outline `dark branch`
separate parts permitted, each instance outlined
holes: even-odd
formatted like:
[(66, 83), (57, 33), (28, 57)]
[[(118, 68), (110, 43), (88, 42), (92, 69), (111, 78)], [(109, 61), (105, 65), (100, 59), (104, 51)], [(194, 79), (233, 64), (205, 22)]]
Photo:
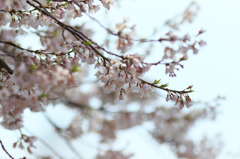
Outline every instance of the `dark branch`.
[(162, 87), (156, 85), (152, 83), (150, 83), (142, 79), (138, 79), (141, 81), (144, 83), (145, 83), (153, 87), (164, 90), (164, 91), (176, 93), (181, 94), (185, 94), (195, 92), (192, 90), (188, 90), (188, 92), (185, 88), (185, 90), (177, 91), (179, 90), (174, 90)]
[[(39, 11), (43, 14), (49, 17), (55, 21), (55, 23), (62, 27), (64, 29), (69, 31), (76, 39), (81, 41), (83, 43), (90, 40), (92, 43), (93, 44), (89, 45), (94, 52), (98, 55), (102, 57), (104, 61), (106, 61), (110, 62), (110, 59), (106, 57), (101, 53), (96, 49), (101, 49), (110, 54), (124, 59), (124, 57), (107, 51), (101, 47), (96, 43), (94, 42), (82, 33), (79, 31), (68, 25), (61, 22), (55, 18), (52, 14), (48, 12), (44, 6), (39, 2), (36, 0), (31, 0), (35, 2), (40, 5), (38, 6), (37, 6), (32, 3), (28, 0), (27, 1), (27, 3)], [(138, 78), (138, 80), (142, 81), (142, 82), (147, 84), (153, 87), (158, 88), (165, 91), (170, 92), (181, 94), (185, 94), (193, 92), (192, 90), (187, 91), (183, 90), (181, 91), (173, 90), (166, 88), (160, 87), (156, 85), (143, 80), (144, 79)], [(86, 13), (86, 12), (82, 7), (78, 5), (82, 11)], [(74, 0), (71, 1), (74, 2), (77, 6), (77, 2)], [(156, 63), (154, 64), (156, 65), (162, 62), (161, 61)], [(95, 47), (93, 45), (94, 43)]]
[[(26, 51), (37, 54), (43, 54), (43, 50), (42, 52), (42, 50), (34, 50), (26, 49), (21, 47), (16, 44), (12, 43), (14, 42), (8, 41), (1, 41), (0, 39), (0, 43), (2, 43), (8, 45), (9, 45), (18, 49)], [(48, 52), (44, 53), (44, 54), (57, 55), (56, 53), (52, 52)]]
[(2, 148), (7, 155), (12, 159), (14, 159), (8, 152), (5, 148), (1, 140), (0, 139), (0, 143)]
[(13, 74), (13, 71), (8, 65), (5, 61), (0, 58), (0, 69), (4, 68), (5, 69), (6, 69), (9, 74)]
[[(39, 4), (39, 6), (37, 6), (33, 4), (28, 0), (27, 1), (27, 3), (38, 10), (39, 11), (43, 14), (53, 19), (55, 22), (56, 23), (63, 28), (69, 31), (75, 38), (79, 40), (83, 43), (88, 40), (84, 34), (78, 31), (72, 27), (63, 23), (58, 20), (45, 9), (42, 5), (42, 4), (35, 0), (32, 0), (35, 2)], [(94, 46), (90, 45), (89, 45), (94, 52), (101, 57), (106, 61), (110, 62), (110, 60), (99, 52)]]

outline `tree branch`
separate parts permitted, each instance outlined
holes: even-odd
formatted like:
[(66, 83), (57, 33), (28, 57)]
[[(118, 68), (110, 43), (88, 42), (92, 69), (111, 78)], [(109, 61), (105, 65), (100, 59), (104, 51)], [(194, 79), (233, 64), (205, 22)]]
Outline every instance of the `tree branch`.
[(8, 65), (5, 61), (0, 58), (0, 69), (4, 68), (5, 69), (6, 69), (9, 74), (13, 74), (13, 71)]
[(61, 132), (64, 131), (64, 130), (56, 125), (50, 118), (46, 113), (43, 114), (44, 116), (47, 120), (54, 128), (60, 137), (63, 137), (63, 138), (68, 146), (75, 155), (80, 159), (82, 158), (75, 148), (72, 146), (70, 141), (68, 140), (61, 135)]
[[(83, 43), (89, 40), (89, 38), (79, 31), (73, 28), (73, 27), (63, 23), (58, 20), (52, 15), (46, 9), (41, 3), (36, 0), (31, 0), (35, 2), (40, 5), (38, 6), (37, 6), (32, 3), (28, 0), (27, 1), (27, 3), (39, 11), (43, 14), (49, 17), (55, 21), (55, 23), (62, 27), (64, 29), (68, 30), (76, 39), (81, 41)], [(181, 95), (181, 94), (185, 94), (193, 92), (192, 90), (187, 91), (183, 90), (181, 91), (173, 90), (166, 88), (161, 87), (154, 84), (148, 82), (140, 78), (137, 79), (153, 87), (158, 88), (165, 91), (170, 92), (177, 93)], [(94, 52), (98, 55), (103, 58), (104, 61), (106, 61), (110, 62), (110, 59), (106, 57), (96, 49), (101, 49), (103, 50), (108, 53), (110, 52), (105, 51), (106, 50), (101, 48), (97, 43), (93, 42), (94, 43), (89, 45)], [(113, 53), (110, 54), (122, 58), (126, 59), (122, 56), (120, 56)], [(77, 4), (77, 2), (73, 0), (74, 3)], [(93, 46), (93, 44), (96, 45), (96, 48)], [(158, 63), (160, 63), (161, 62), (157, 62), (155, 65)], [(80, 9), (82, 10), (82, 6)], [(83, 10), (84, 12), (86, 11), (84, 10)], [(91, 42), (93, 41), (91, 40), (90, 40)]]
[(26, 51), (37, 54), (41, 54), (45, 53), (44, 54), (57, 55), (56, 53), (52, 52), (46, 52), (44, 53), (43, 51), (41, 50), (34, 50), (23, 48), (14, 43), (10, 41), (4, 41), (0, 40), (0, 44), (1, 43), (8, 45), (9, 45), (18, 49)]
[(150, 83), (144, 80), (139, 78), (140, 82), (141, 80), (142, 82), (147, 84), (151, 86), (165, 91), (170, 92), (181, 94), (185, 94), (194, 92), (193, 90), (189, 90), (187, 92), (185, 88), (185, 90), (177, 91), (179, 90), (174, 90), (162, 87), (156, 85), (152, 83)]
[[(39, 11), (43, 14), (49, 17), (55, 21), (55, 23), (56, 23), (63, 28), (69, 31), (75, 38), (79, 40), (83, 43), (86, 41), (87, 41), (86, 36), (82, 33), (78, 31), (72, 27), (63, 23), (58, 20), (52, 15), (43, 7), (41, 3), (35, 0), (32, 0), (35, 2), (39, 4), (43, 9), (40, 8), (40, 7), (33, 4), (28, 0), (27, 1), (27, 3), (38, 10)], [(90, 45), (89, 45), (94, 52), (101, 57), (106, 61), (110, 62), (110, 60), (99, 52), (94, 46)]]
[(11, 156), (5, 148), (1, 140), (0, 139), (0, 143), (2, 148), (7, 155), (12, 159), (13, 159), (15, 158)]

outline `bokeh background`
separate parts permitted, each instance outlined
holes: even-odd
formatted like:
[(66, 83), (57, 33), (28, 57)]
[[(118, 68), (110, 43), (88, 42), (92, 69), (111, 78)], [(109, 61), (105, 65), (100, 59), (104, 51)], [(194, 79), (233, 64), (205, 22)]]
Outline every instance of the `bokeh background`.
[[(177, 78), (171, 78), (165, 75), (164, 68), (153, 68), (149, 77), (151, 79), (160, 79), (169, 83), (171, 88), (182, 89), (193, 83), (195, 92), (190, 96), (195, 100), (208, 101), (213, 99), (219, 95), (227, 98), (219, 103), (221, 103), (218, 109), (219, 114), (215, 121), (200, 121), (194, 126), (188, 135), (195, 140), (199, 140), (202, 136), (206, 135), (213, 138), (217, 136), (224, 144), (218, 159), (240, 159), (240, 141), (239, 137), (240, 131), (240, 103), (239, 105), (240, 77), (239, 73), (240, 65), (240, 17), (240, 0), (200, 0), (195, 2), (200, 4), (201, 10), (193, 23), (182, 26), (181, 31), (184, 33), (188, 32), (193, 33), (202, 28), (207, 31), (202, 37), (207, 42), (207, 46), (200, 50), (199, 54), (190, 56), (190, 59), (184, 63), (184, 69), (177, 71)], [(154, 28), (160, 33), (166, 30), (163, 26), (166, 20), (182, 12), (192, 1), (190, 0), (170, 0), (166, 1), (162, 0), (122, 0), (119, 6), (114, 6), (107, 14), (103, 11), (95, 16), (100, 21), (104, 24), (114, 24), (121, 21), (125, 18), (129, 18), (132, 23), (136, 24), (138, 37), (147, 37), (152, 36)], [(135, 153), (134, 159), (144, 159), (148, 158), (155, 159), (176, 159), (167, 145), (160, 145), (141, 127), (137, 127), (123, 132), (118, 132), (118, 140), (113, 146), (114, 148)], [(25, 120), (26, 130), (42, 139), (51, 144), (58, 153), (67, 158), (76, 158), (67, 147), (64, 147), (64, 141), (55, 135), (54, 129), (48, 123), (42, 113), (32, 113), (25, 111)], [(98, 146), (95, 141), (99, 139), (95, 134), (87, 134), (72, 144), (80, 151), (83, 159), (91, 159), (98, 150)], [(59, 124), (65, 125), (69, 124), (74, 112), (61, 105), (56, 107), (50, 106), (46, 113), (52, 117), (52, 120)], [(12, 144), (19, 136), (19, 132), (11, 132), (1, 128), (0, 133), (1, 138), (8, 151), (15, 156), (19, 156), (26, 155), (26, 153), (17, 149), (12, 149)], [(95, 35), (96, 41), (101, 41), (102, 29), (95, 22), (90, 22), (90, 28), (99, 29), (99, 34)], [(22, 42), (23, 46), (28, 46), (30, 41), (38, 41), (35, 36), (26, 36)], [(38, 144), (38, 152), (41, 153), (51, 154), (48, 149), (44, 145)], [(0, 158), (7, 158), (6, 154), (0, 149)], [(38, 48), (37, 42), (32, 47)], [(161, 52), (158, 57), (162, 57)], [(189, 109), (197, 109), (193, 107)], [(150, 57), (149, 61), (153, 60)]]

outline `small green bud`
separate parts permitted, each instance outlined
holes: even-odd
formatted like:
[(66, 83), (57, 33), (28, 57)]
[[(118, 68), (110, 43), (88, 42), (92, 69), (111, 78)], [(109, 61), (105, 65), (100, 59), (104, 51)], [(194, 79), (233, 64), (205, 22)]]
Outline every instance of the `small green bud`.
[(153, 84), (157, 84), (160, 83), (161, 80), (154, 80)]
[(168, 87), (168, 83), (160, 85), (160, 88), (163, 88)]
[(74, 64), (71, 70), (71, 72), (79, 72), (80, 70), (80, 66), (79, 68), (77, 64)]
[(30, 68), (30, 71), (33, 71), (37, 69), (37, 66), (36, 65), (32, 65)]
[(68, 5), (67, 1), (66, 3), (62, 4), (63, 7), (66, 7)]
[(140, 39), (140, 42), (144, 42), (148, 41), (144, 38)]
[(88, 46), (92, 44), (90, 41), (85, 41), (82, 43), (86, 46)]
[(59, 32), (55, 31), (53, 33), (53, 37), (56, 37), (58, 33)]
[(48, 95), (44, 93), (43, 93), (38, 97), (41, 98), (48, 97)]

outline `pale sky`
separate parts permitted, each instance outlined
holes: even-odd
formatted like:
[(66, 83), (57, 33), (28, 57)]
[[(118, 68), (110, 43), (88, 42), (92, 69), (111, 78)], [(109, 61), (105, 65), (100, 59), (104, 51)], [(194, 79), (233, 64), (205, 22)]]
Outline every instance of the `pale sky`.
[[(170, 78), (164, 75), (164, 71), (159, 70), (159, 74), (154, 74), (152, 78), (160, 78), (164, 81), (169, 82), (170, 87), (182, 89), (189, 85), (193, 84), (195, 92), (191, 97), (196, 100), (210, 100), (219, 95), (225, 96), (226, 100), (221, 103), (220, 113), (216, 121), (212, 122), (208, 122), (204, 121), (197, 124), (192, 131), (191, 136), (197, 139), (200, 135), (207, 134), (213, 137), (218, 133), (222, 133), (222, 139), (225, 144), (222, 155), (217, 159), (236, 159), (240, 158), (240, 144), (239, 140), (240, 128), (239, 124), (240, 116), (239, 92), (240, 88), (240, 75), (238, 75), (240, 64), (239, 60), (240, 58), (240, 30), (239, 32), (240, 24), (240, 0), (198, 0), (201, 7), (199, 15), (193, 25), (189, 25), (188, 30), (193, 31), (203, 28), (207, 30), (203, 38), (207, 41), (207, 46), (199, 51), (198, 55), (191, 56), (190, 60), (184, 63), (184, 68), (177, 73), (177, 78)], [(129, 17), (131, 22), (137, 23), (137, 31), (139, 35), (146, 36), (150, 35), (154, 27), (161, 28), (164, 21), (183, 11), (186, 6), (192, 1), (190, 0), (170, 0), (166, 1), (162, 0), (128, 0), (124, 0), (120, 10), (112, 8), (112, 10), (109, 14), (109, 21), (117, 22), (125, 17)], [(119, 133), (120, 140), (118, 142), (119, 147), (123, 146), (127, 143), (127, 151), (132, 151), (136, 153), (134, 159), (145, 159), (151, 157), (151, 159), (174, 159), (174, 157), (168, 150), (167, 146), (163, 145), (159, 145), (148, 135), (141, 128), (137, 127), (129, 131)], [(50, 130), (53, 134), (53, 130), (49, 127), (44, 131), (33, 124), (30, 120), (37, 120), (44, 125), (46, 122), (40, 114), (31, 114), (27, 113), (26, 121), (26, 125), (33, 126), (32, 131), (40, 136), (47, 136)], [(6, 146), (9, 148), (14, 141), (16, 134), (2, 129), (0, 136), (8, 136)], [(82, 146), (84, 152), (93, 151), (94, 143), (94, 135), (89, 134), (90, 137), (86, 137), (86, 140), (91, 138), (93, 140), (88, 141), (90, 146)], [(51, 110), (60, 113), (67, 113), (62, 108)], [(9, 151), (16, 152), (21, 156), (21, 151), (15, 149)], [(0, 156), (5, 156), (4, 152), (0, 148)], [(84, 158), (91, 159), (91, 156), (83, 154)], [(57, 145), (64, 145), (55, 138)], [(98, 16), (99, 21), (103, 21), (104, 17)], [(41, 151), (47, 151), (44, 147), (40, 146)], [(65, 116), (72, 116), (70, 112)], [(81, 143), (85, 141), (77, 141)]]

